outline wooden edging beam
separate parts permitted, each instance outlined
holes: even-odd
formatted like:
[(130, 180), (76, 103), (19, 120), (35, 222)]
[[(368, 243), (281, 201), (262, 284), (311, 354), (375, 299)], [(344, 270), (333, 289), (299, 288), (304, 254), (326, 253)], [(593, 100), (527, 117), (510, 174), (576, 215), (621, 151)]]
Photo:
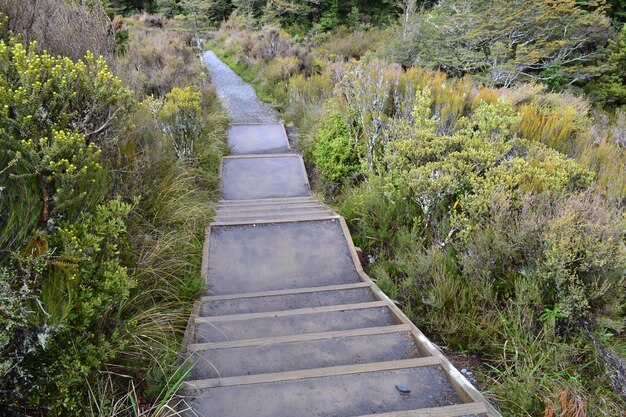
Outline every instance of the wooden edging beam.
[(210, 225), (216, 227), (225, 226), (237, 226), (257, 224), (265, 224), (284, 223), (305, 222), (320, 221), (337, 220), (341, 217), (337, 215), (330, 215), (328, 216), (322, 216), (315, 218), (309, 219), (295, 218), (291, 218), (271, 220), (248, 221), (226, 222), (214, 222)]
[(220, 387), (278, 382), (294, 380), (335, 376), (404, 369), (440, 365), (441, 361), (440, 358), (431, 356), (419, 358), (384, 362), (340, 366), (293, 371), (280, 372), (265, 374), (239, 376), (190, 381), (185, 383), (186, 389), (204, 389)]
[(372, 415), (360, 416), (357, 417), (459, 417), (485, 413), (488, 411), (484, 403), (480, 402), (473, 403), (466, 403), (454, 405), (437, 407), (431, 407), (422, 409), (401, 411), (376, 414)]
[(191, 344), (188, 347), (188, 351), (195, 352), (210, 350), (257, 346), (262, 346), (275, 344), (334, 339), (363, 336), (378, 335), (394, 333), (410, 332), (410, 327), (403, 324), (397, 325), (378, 327), (363, 328), (348, 330), (295, 335), (271, 337), (232, 341)]

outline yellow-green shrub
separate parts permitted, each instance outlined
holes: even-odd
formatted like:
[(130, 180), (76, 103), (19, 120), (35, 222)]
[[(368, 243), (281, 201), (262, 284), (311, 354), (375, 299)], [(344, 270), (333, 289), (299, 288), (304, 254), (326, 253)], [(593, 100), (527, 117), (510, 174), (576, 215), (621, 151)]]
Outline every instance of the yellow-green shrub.
[(313, 143), (313, 158), (323, 177), (330, 181), (341, 182), (359, 170), (360, 166), (358, 154), (355, 153), (355, 143), (352, 136), (351, 131), (346, 124), (340, 111), (335, 107), (329, 106), (320, 120), (320, 125), (314, 136)]
[[(341, 212), (348, 220), (357, 241), (371, 256), (373, 275), (416, 322), (451, 346), (481, 353), (493, 367), (492, 375), (504, 375), (492, 384), (499, 393), (511, 393), (500, 401), (506, 411), (534, 415), (557, 403), (562, 390), (575, 387), (583, 399), (614, 410), (619, 408), (610, 395), (594, 398), (595, 388), (571, 382), (573, 377), (594, 385), (603, 373), (601, 366), (585, 375), (577, 369), (579, 361), (594, 354), (594, 345), (581, 341), (579, 351), (570, 346), (570, 338), (587, 340), (581, 325), (589, 332), (623, 332), (623, 294), (617, 289), (623, 287), (626, 264), (623, 209), (612, 205), (593, 191), (594, 174), (566, 156), (537, 141), (518, 137), (516, 129), (520, 116), (508, 101), (489, 101), (465, 108), (453, 134), (443, 135), (435, 102), (445, 99), (445, 93), (435, 99), (426, 83), (413, 99), (414, 110), (403, 118), (388, 120), (383, 126), (382, 161), (367, 173), (367, 182), (346, 191), (341, 198)], [(514, 352), (524, 352), (523, 361), (512, 367)], [(601, 381), (604, 390), (608, 390), (608, 381)]]
[[(103, 59), (96, 59), (89, 53), (83, 61), (73, 62), (68, 58), (56, 58), (48, 54), (37, 54), (34, 44), (27, 48), (11, 37), (0, 41), (0, 141), (3, 151), (0, 155), (1, 179), (6, 188), (1, 204), (0, 225), (2, 229), (0, 244), (7, 247), (19, 246), (38, 223), (44, 228), (59, 213), (73, 216), (102, 196), (102, 189), (95, 183), (101, 181), (104, 175), (96, 161), (100, 150), (110, 149), (113, 144), (112, 138), (119, 126), (121, 116), (131, 105), (131, 93), (122, 86), (121, 81), (112, 75)], [(22, 207), (29, 201), (28, 207), (14, 212), (10, 207)], [(96, 195), (95, 199), (84, 199), (92, 194)]]
[(113, 148), (120, 121), (131, 104), (131, 94), (109, 70), (103, 59), (96, 59), (89, 53), (83, 61), (74, 62), (69, 59), (36, 53), (35, 45), (24, 46), (8, 33), (0, 42), (0, 178), (3, 187), (0, 197), (0, 243), (3, 249), (0, 255), (0, 288), (3, 314), (0, 318), (0, 370), (1, 408), (11, 413), (45, 406), (51, 415), (67, 415), (79, 412), (81, 405), (81, 391), (85, 378), (115, 356), (123, 345), (110, 326), (109, 318), (129, 296), (136, 283), (129, 273), (123, 252), (128, 218), (134, 204), (108, 198), (107, 168), (103, 156)]

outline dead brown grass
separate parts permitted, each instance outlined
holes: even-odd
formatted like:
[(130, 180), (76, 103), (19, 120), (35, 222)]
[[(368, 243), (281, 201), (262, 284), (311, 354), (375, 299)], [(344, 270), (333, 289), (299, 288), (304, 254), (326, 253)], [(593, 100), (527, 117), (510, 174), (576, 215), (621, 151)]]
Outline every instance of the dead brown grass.
[(78, 0), (71, 2), (64, 0), (0, 0), (0, 12), (9, 17), (9, 29), (20, 35), (25, 43), (37, 41), (39, 50), (46, 50), (53, 55), (60, 55), (68, 57), (75, 61), (84, 57), (87, 51), (91, 51), (96, 57), (101, 55), (107, 58), (111, 58), (114, 52), (115, 44), (114, 28), (100, 1)]

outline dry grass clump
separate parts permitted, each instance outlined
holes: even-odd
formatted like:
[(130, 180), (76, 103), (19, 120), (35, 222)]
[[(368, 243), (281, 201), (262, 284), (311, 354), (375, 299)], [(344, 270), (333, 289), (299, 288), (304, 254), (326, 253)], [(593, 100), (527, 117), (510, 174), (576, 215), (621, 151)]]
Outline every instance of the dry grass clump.
[(347, 61), (353, 59), (359, 59), (367, 53), (376, 51), (387, 35), (387, 32), (378, 28), (365, 28), (346, 33), (346, 30), (339, 30), (335, 33), (330, 34), (327, 41), (320, 46), (323, 50), (327, 50), (331, 58), (335, 57), (339, 60)]
[(96, 56), (104, 56), (110, 63), (115, 47), (115, 33), (113, 24), (107, 15), (101, 2), (81, 0), (74, 1), (58, 0), (0, 0), (0, 11), (9, 17), (9, 29), (15, 33), (21, 35), (24, 43), (38, 41), (38, 51), (46, 50), (53, 55), (60, 55), (68, 57), (75, 61), (83, 58), (88, 50)]
[(176, 87), (183, 87), (191, 84), (202, 87), (208, 85), (208, 79), (197, 56), (189, 46), (190, 35), (179, 33), (168, 27), (161, 28), (155, 27), (154, 20), (158, 18), (148, 15), (142, 15), (127, 22), (129, 34), (129, 39), (125, 54), (117, 59), (116, 72), (124, 82), (136, 92), (140, 98), (150, 95), (161, 97)]

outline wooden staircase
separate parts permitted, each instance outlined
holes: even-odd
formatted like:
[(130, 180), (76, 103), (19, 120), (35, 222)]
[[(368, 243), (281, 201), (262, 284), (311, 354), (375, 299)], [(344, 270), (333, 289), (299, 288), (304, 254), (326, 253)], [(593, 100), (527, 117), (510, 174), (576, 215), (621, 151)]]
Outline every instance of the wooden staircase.
[(375, 284), (363, 271), (344, 219), (312, 197), (301, 157), (291, 153), (283, 125), (251, 125), (233, 125), (228, 132), (233, 155), (222, 160), (222, 191), (224, 198), (219, 204), (215, 220), (207, 230), (203, 271), (211, 292), (196, 303), (185, 336), (186, 352), (195, 365), (185, 386), (184, 396), (190, 408), (184, 415), (212, 417), (353, 417), (360, 416), (411, 417), (500, 416), (488, 402)]

